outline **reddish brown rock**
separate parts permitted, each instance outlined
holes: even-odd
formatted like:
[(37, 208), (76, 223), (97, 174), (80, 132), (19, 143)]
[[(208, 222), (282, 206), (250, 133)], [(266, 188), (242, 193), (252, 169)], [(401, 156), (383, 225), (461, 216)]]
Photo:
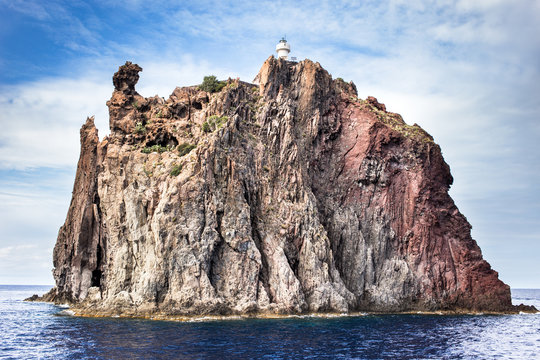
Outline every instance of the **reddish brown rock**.
[(193, 87), (175, 89), (169, 99), (140, 97), (134, 89), (141, 67), (127, 62), (114, 77), (115, 90), (109, 103), (111, 135), (100, 143), (91, 119), (81, 130), (81, 152), (72, 201), (65, 224), (61, 229), (54, 254), (56, 288), (50, 298), (72, 301), (77, 312), (87, 314), (143, 316), (150, 315), (265, 313), (446, 310), (457, 311), (513, 311), (509, 289), (482, 258), (481, 251), (470, 235), (470, 226), (447, 193), (453, 179), (434, 139), (417, 125), (408, 126), (398, 114), (388, 112), (375, 98), (357, 99), (355, 84), (333, 79), (318, 63), (306, 60), (296, 64), (270, 57), (261, 68), (255, 85), (230, 80), (222, 91), (210, 95)]
[(113, 83), (116, 91), (124, 92), (127, 95), (132, 95), (136, 94), (135, 86), (139, 79), (139, 75), (138, 73), (142, 71), (142, 68), (136, 64), (131, 63), (130, 61), (126, 61), (124, 65), (119, 67), (119, 71), (113, 75)]
[(106, 234), (104, 230), (97, 187), (97, 175), (99, 159), (99, 140), (93, 117), (87, 119), (80, 132), (81, 142), (81, 154), (78, 165), (73, 191), (72, 199), (65, 224), (60, 228), (53, 258), (54, 269), (53, 273), (56, 281), (56, 287), (62, 290), (50, 295), (57, 301), (76, 301), (80, 298), (86, 297), (89, 287), (100, 285), (104, 262), (103, 255), (106, 251)]

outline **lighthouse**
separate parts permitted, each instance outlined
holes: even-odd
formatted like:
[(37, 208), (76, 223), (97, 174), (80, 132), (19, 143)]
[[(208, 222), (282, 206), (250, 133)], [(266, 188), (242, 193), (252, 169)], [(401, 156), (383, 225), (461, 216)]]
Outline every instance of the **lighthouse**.
[(286, 60), (288, 60), (288, 55), (290, 51), (290, 46), (285, 39), (286, 38), (282, 38), (278, 44), (276, 45), (276, 49), (278, 56), (278, 58)]

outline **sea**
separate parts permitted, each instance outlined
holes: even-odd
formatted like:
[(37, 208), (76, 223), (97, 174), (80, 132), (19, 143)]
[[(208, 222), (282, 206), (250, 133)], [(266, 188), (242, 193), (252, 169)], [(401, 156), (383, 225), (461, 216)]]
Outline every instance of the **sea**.
[[(44, 303), (22, 301), (33, 294), (42, 294), (49, 290), (49, 286), (0, 286), (0, 359), (521, 359), (540, 359), (540, 314), (492, 315), (426, 315), (422, 314), (341, 316), (329, 317), (305, 316), (275, 319), (240, 319), (218, 320), (199, 319), (188, 322), (115, 318), (88, 318), (69, 316), (65, 307)], [(540, 308), (540, 289), (512, 289), (512, 297), (515, 304), (522, 303)]]

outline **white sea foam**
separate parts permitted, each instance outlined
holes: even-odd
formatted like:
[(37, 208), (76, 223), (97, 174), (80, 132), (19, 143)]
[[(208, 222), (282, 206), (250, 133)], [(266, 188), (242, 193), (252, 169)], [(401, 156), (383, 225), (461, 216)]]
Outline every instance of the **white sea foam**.
[(74, 311), (70, 310), (63, 310), (59, 312), (55, 315), (62, 316), (73, 316), (75, 315)]

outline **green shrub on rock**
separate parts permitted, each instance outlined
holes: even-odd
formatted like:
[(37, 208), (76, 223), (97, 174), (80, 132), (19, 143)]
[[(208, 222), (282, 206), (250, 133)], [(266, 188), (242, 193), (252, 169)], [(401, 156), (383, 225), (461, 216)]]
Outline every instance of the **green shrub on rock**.
[(181, 172), (182, 168), (182, 164), (178, 164), (174, 165), (170, 173), (171, 176), (178, 176)]
[(196, 147), (196, 145), (187, 143), (183, 143), (183, 144), (178, 145), (177, 149), (179, 153), (179, 156), (183, 156), (187, 154)]
[(143, 153), (148, 154), (155, 152), (162, 153), (168, 151), (170, 151), (175, 148), (174, 147), (158, 145), (153, 145), (149, 147), (148, 146), (143, 148), (142, 151)]
[(226, 84), (226, 82), (217, 80), (216, 76), (212, 75), (208, 76), (204, 76), (203, 82), (199, 87), (199, 89), (207, 92), (212, 93), (221, 91)]
[(221, 128), (228, 120), (228, 116), (222, 116), (220, 117), (216, 115), (211, 115), (202, 125), (202, 130), (207, 133), (212, 132)]
[(146, 128), (143, 124), (142, 122), (138, 122), (135, 127), (133, 131), (133, 133), (138, 134), (144, 134), (146, 132)]

